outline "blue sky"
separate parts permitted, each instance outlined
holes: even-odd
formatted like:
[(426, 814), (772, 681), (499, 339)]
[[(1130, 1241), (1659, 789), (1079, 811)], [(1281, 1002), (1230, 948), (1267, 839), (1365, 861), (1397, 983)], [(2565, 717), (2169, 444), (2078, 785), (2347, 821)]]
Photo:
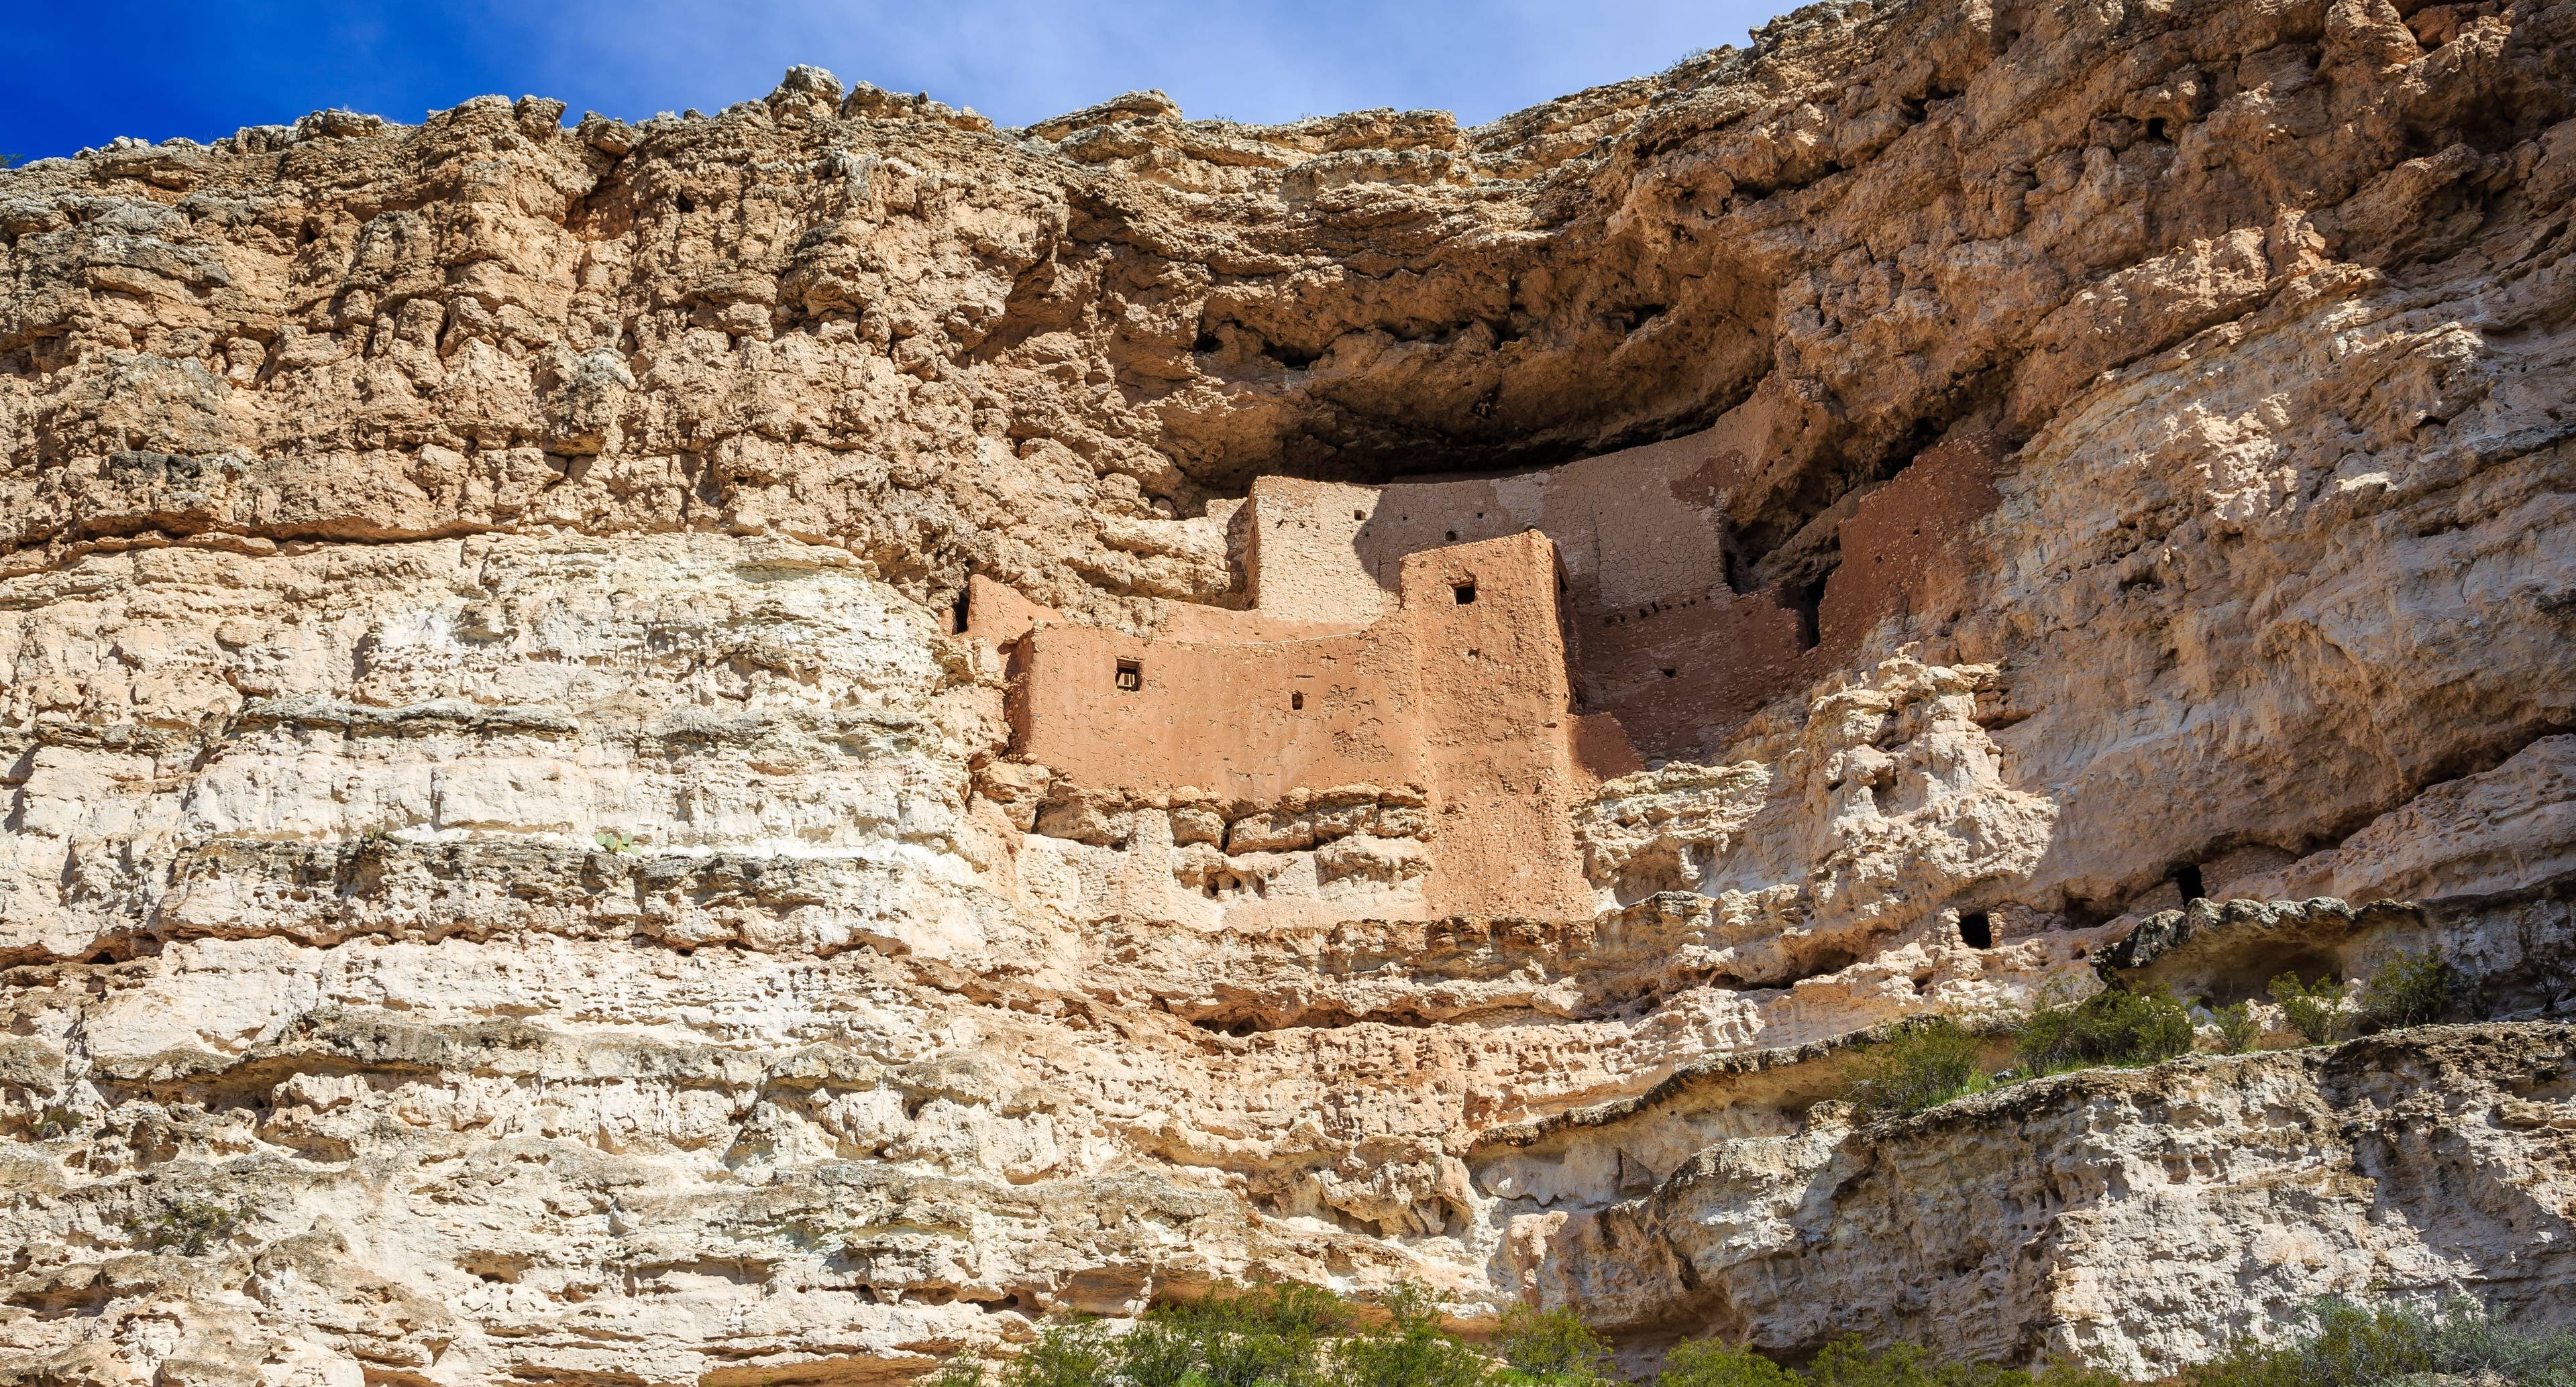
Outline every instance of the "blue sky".
[(541, 94), (631, 120), (692, 106), (708, 111), (765, 94), (791, 62), (818, 63), (842, 76), (974, 107), (1004, 124), (1021, 124), (1137, 88), (1162, 87), (1192, 115), (1267, 121), (1372, 106), (1447, 108), (1471, 124), (1567, 91), (1660, 69), (1699, 49), (1744, 42), (1746, 30), (1785, 6), (1732, 0), (1418, 0), (1414, 3), (1028, 0), (747, 0), (743, 3), (451, 0), (434, 3), (135, 3), (23, 0), (0, 26), (0, 154), (59, 155), (121, 135), (210, 139), (246, 124), (289, 121), (312, 109), (342, 105), (409, 122), (479, 93)]

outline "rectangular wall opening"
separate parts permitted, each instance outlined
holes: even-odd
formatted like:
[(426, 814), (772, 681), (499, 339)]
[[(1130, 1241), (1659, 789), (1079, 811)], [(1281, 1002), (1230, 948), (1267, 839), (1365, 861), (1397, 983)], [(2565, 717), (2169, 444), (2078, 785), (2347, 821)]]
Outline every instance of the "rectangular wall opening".
[(1992, 948), (1993, 940), (1990, 915), (1986, 912), (1970, 912), (1959, 915), (1958, 926), (1962, 941), (1969, 947), (1980, 950)]
[(1141, 690), (1142, 684), (1141, 663), (1131, 659), (1118, 659), (1115, 668), (1115, 686), (1119, 691), (1130, 692)]
[(1789, 604), (1797, 616), (1797, 635), (1799, 650), (1814, 650), (1820, 643), (1820, 608), (1826, 585), (1826, 578), (1818, 577), (1789, 591)]
[(1477, 599), (1476, 585), (1473, 578), (1465, 581), (1453, 584), (1453, 595), (1456, 603), (1460, 605), (1473, 604)]

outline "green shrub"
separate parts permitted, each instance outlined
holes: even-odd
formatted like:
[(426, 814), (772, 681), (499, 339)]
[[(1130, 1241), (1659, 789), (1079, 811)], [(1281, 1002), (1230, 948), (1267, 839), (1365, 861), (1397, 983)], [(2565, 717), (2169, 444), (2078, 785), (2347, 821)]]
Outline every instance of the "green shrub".
[(1123, 1374), (1132, 1387), (1299, 1387), (1324, 1381), (1321, 1362), (1324, 1342), (1348, 1334), (1354, 1317), (1350, 1306), (1332, 1292), (1294, 1283), (1220, 1289), (1197, 1303), (1155, 1309), (1138, 1329), (1120, 1340)]
[(2254, 1017), (2249, 1002), (2240, 1001), (2215, 1009), (2214, 1014), (2220, 1035), (2219, 1048), (2223, 1054), (2242, 1054), (2256, 1048), (2263, 1028)]
[(1200, 1338), (1185, 1321), (1166, 1316), (1148, 1316), (1119, 1341), (1124, 1375), (1132, 1387), (1180, 1387), (1197, 1368), (1200, 1360)]
[(1111, 1387), (1116, 1380), (1118, 1364), (1117, 1344), (1105, 1326), (1095, 1320), (1073, 1320), (1050, 1323), (1029, 1347), (1003, 1365), (999, 1376), (1004, 1387)]
[(130, 1220), (125, 1225), (127, 1233), (150, 1252), (175, 1251), (184, 1256), (201, 1256), (229, 1237), (245, 1218), (242, 1210), (208, 1202), (181, 1199), (170, 1202), (150, 1217)]
[(1598, 1379), (1605, 1372), (1608, 1359), (1607, 1343), (1569, 1309), (1541, 1310), (1516, 1305), (1503, 1314), (1493, 1345), (1516, 1372), (1539, 1378)]
[(1745, 1349), (1705, 1340), (1677, 1346), (1669, 1355), (1655, 1387), (1839, 1387), (2034, 1387), (2120, 1387), (2120, 1379), (2110, 1374), (2085, 1368), (2052, 1366), (2035, 1375), (1997, 1366), (1938, 1361), (1918, 1346), (1900, 1345), (1872, 1353), (1858, 1337), (1851, 1335), (1828, 1345), (1804, 1374), (1789, 1371)]
[(2330, 974), (2305, 985), (2293, 971), (2274, 976), (2267, 988), (2270, 996), (2282, 1007), (2289, 1022), (2310, 1044), (2331, 1044), (2347, 1037), (2353, 1015), (2344, 1004), (2342, 984)]
[(1980, 1065), (1980, 1039), (1956, 1019), (1945, 1015), (1908, 1021), (1886, 1039), (1866, 1048), (1857, 1062), (1856, 1078), (1845, 1096), (1864, 1112), (1873, 1115), (1918, 1113), (1989, 1085)]
[(2459, 977), (2449, 964), (2438, 956), (2401, 954), (2386, 961), (2367, 979), (2359, 1000), (2360, 1017), (2376, 1029), (2390, 1029), (2432, 1023), (2451, 1008), (2455, 994), (2461, 990)]
[(1819, 1387), (2028, 1387), (2028, 1375), (2009, 1368), (1935, 1361), (1918, 1345), (1899, 1345), (1872, 1353), (1856, 1335), (1829, 1343), (1804, 1375)]
[(2249, 1340), (2241, 1341), (2220, 1358), (2185, 1374), (2187, 1387), (2392, 1387), (2430, 1373), (2464, 1380), (2488, 1373), (2518, 1387), (2576, 1387), (2576, 1331), (2529, 1336), (2496, 1324), (2473, 1302), (2459, 1299), (2434, 1312), (2397, 1306), (2368, 1307), (2331, 1299), (2311, 1308), (2312, 1329), (2283, 1345), (2266, 1348)]
[[(955, 1356), (924, 1381), (927, 1387), (1610, 1387), (1608, 1345), (1570, 1312), (1517, 1309), (1507, 1313), (1495, 1339), (1501, 1363), (1446, 1331), (1431, 1297), (1418, 1287), (1400, 1288), (1385, 1299), (1386, 1322), (1362, 1326), (1349, 1303), (1329, 1292), (1301, 1285), (1226, 1289), (1192, 1304), (1156, 1308), (1121, 1336), (1094, 1319), (1058, 1319), (1042, 1325), (1035, 1343), (993, 1369), (972, 1353)], [(1654, 1387), (2035, 1387), (2118, 1387), (2117, 1380), (2095, 1372), (2053, 1368), (2034, 1376), (2013, 1370), (1936, 1361), (1919, 1348), (1903, 1346), (1873, 1353), (1851, 1337), (1829, 1346), (1806, 1373), (1792, 1372), (1746, 1349), (1712, 1341), (1680, 1344), (1669, 1353)]]
[(938, 1370), (915, 1381), (914, 1387), (985, 1387), (986, 1371), (984, 1359), (977, 1352), (969, 1351), (956, 1354), (944, 1361)]
[(1155, 1310), (1153, 1316), (1187, 1322), (1203, 1332), (1268, 1332), (1312, 1340), (1347, 1332), (1355, 1317), (1351, 1306), (1335, 1293), (1319, 1287), (1292, 1283), (1262, 1283), (1249, 1286), (1223, 1287), (1197, 1302)]
[(1310, 1335), (1264, 1327), (1252, 1326), (1209, 1333), (1202, 1339), (1199, 1373), (1208, 1387), (1297, 1387), (1319, 1381), (1316, 1362), (1317, 1340)]
[(1415, 1287), (1401, 1287), (1386, 1299), (1391, 1323), (1340, 1338), (1333, 1346), (1334, 1387), (1481, 1387), (1495, 1374), (1492, 1361), (1447, 1333), (1428, 1294)]
[(2112, 988), (2070, 1004), (2043, 1004), (2020, 1025), (2016, 1048), (2022, 1071), (2033, 1076), (2079, 1068), (2106, 1065), (2132, 1066), (2156, 1063), (2189, 1052), (2195, 1030), (2186, 1006), (2165, 986), (2144, 989)]
[(1656, 1387), (1795, 1387), (1801, 1380), (1797, 1375), (1750, 1350), (1712, 1339), (1686, 1342), (1673, 1347), (1655, 1381)]

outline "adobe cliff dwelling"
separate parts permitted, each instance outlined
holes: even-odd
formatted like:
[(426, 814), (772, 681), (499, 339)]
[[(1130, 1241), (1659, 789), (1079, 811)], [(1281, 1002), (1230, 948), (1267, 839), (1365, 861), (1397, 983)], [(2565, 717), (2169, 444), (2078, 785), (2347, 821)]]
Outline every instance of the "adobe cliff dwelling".
[[(0, 1378), (50, 1383), (382, 1386), (902, 1381), (1085, 1314), (1116, 1322), (1238, 1282), (1301, 1282), (1369, 1301), (1411, 1284), (1479, 1335), (1516, 1305), (1572, 1311), (1634, 1360), (1705, 1335), (1798, 1363), (1837, 1338), (2167, 1380), (2339, 1293), (2564, 1324), (2576, 1290), (2576, 12), (2563, 5), (2196, 0), (2176, 5), (1818, 5), (1665, 70), (1464, 128), (1442, 112), (1363, 111), (1265, 127), (1194, 118), (1150, 91), (1022, 127), (800, 67), (758, 101), (634, 124), (489, 96), (404, 124), (349, 111), (0, 170)], [(2160, 1050), (2024, 1051), (2076, 1007), (2135, 1003)], [(1951, 1046), (1937, 1087), (1886, 1078), (1924, 1036)]]
[(1766, 701), (1816, 677), (1884, 619), (1942, 629), (1959, 619), (1965, 530), (1993, 507), (1994, 443), (1980, 438), (1938, 448), (1828, 516), (1825, 577), (1741, 594), (1724, 503), (1753, 469), (1737, 445), (1749, 430), (1733, 421), (1683, 439), (1506, 477), (1404, 477), (1380, 487), (1262, 476), (1228, 522), (1243, 608), (1166, 603), (1137, 634), (1069, 621), (978, 575), (962, 597), (963, 630), (1007, 670), (1011, 758), (1052, 779), (1055, 798), (1031, 826), (1081, 839), (1123, 811), (1141, 852), (1172, 852), (1174, 879), (1231, 910), (1178, 902), (1150, 873), (1122, 907), (1153, 918), (1241, 919), (1247, 905), (1322, 919), (1313, 906), (1399, 918), (1576, 915), (1594, 906), (1570, 814), (1604, 782), (1655, 764), (1705, 755)]

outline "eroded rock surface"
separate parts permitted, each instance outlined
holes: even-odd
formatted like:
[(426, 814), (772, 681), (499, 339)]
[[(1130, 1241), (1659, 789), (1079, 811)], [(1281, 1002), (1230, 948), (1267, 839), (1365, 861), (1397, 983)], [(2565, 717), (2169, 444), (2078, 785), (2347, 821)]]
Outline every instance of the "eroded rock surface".
[(2576, 1253), (2566, 1230), (2576, 1207), (2576, 1030), (2532, 1023), (2395, 1032), (2339, 1047), (2179, 1061), (2147, 1071), (2096, 1071), (2047, 1079), (1965, 1099), (1920, 1117), (1855, 1130), (1843, 1105), (1820, 1105), (1793, 1131), (1719, 1137), (1649, 1194), (1575, 1217), (1556, 1232), (1535, 1277), (1615, 1324), (1671, 1324), (1789, 1351), (1839, 1329), (1913, 1342), (1942, 1340), (1977, 1358), (2084, 1357), (2140, 1381), (2167, 1378), (2315, 1296), (2480, 1284), (2503, 1316), (2554, 1316), (2570, 1296)]
[[(1520, 1298), (1566, 1303), (1641, 1337), (1722, 1329), (1792, 1352), (1842, 1329), (2165, 1372), (2329, 1289), (2459, 1290), (2563, 1306), (2571, 1203), (2563, 1027), (2544, 1019), (2022, 1087), (1903, 1127), (1850, 1130), (1829, 1106), (1850, 1039), (1912, 1014), (2004, 1012), (2070, 987), (2160, 911), (2309, 923), (2394, 901), (2408, 947), (2461, 948), (2535, 1017), (2569, 1009), (2569, 729), (2576, 726), (2576, 6), (2212, 0), (2178, 5), (1818, 6), (1676, 68), (1463, 130), (1439, 113), (1364, 112), (1266, 128), (1194, 120), (1146, 93), (1020, 130), (800, 68), (763, 101), (635, 126), (487, 97), (407, 127), (337, 111), (203, 145), (130, 143), (0, 174), (0, 1163), (0, 1362), (34, 1381), (420, 1384), (895, 1379), (1062, 1308), (1117, 1314), (1230, 1277), (1430, 1283), (1469, 1324)], [(1300, 778), (1297, 723), (1235, 784), (1029, 756), (1027, 652), (1093, 641), (1101, 699), (1150, 693), (1163, 652), (1383, 637), (1414, 632), (1376, 693), (1553, 689), (1561, 719), (1497, 701), (1339, 725), (1372, 780)], [(1393, 576), (1495, 548), (1558, 562), (1557, 616), (1460, 639), (1477, 575)], [(1473, 852), (1476, 796), (1536, 828)], [(1299, 486), (1300, 545), (1246, 532)], [(2176, 1260), (2162, 1220), (2189, 1215), (2207, 1258)], [(1525, 865), (1547, 888), (1493, 910), (1496, 882)]]

